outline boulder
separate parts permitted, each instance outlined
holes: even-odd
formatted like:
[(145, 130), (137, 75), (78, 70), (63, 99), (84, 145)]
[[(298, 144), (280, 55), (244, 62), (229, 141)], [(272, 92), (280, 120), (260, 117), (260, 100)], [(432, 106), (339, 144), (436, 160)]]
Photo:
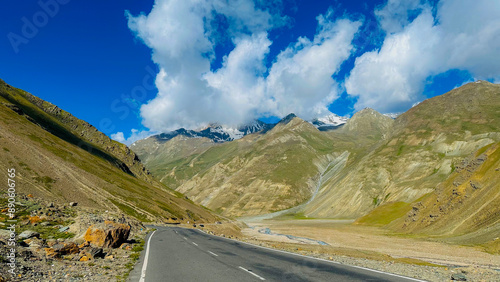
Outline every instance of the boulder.
[(110, 221), (106, 221), (102, 223), (95, 224), (89, 227), (86, 232), (84, 236), (85, 241), (89, 242), (92, 246), (100, 248), (116, 248), (118, 247), (127, 240), (130, 233), (130, 225), (126, 224), (118, 223)]
[(11, 231), (4, 229), (0, 229), (0, 239), (5, 239), (3, 240), (10, 238), (11, 236)]
[(72, 242), (69, 243), (58, 243), (53, 246), (53, 247), (49, 248), (45, 248), (46, 256), (50, 258), (60, 258), (61, 256), (75, 254), (79, 253), (79, 246)]
[(27, 231), (23, 231), (20, 235), (19, 233), (18, 239), (25, 240), (23, 239), (28, 239), (34, 237), (38, 237), (39, 239), (40, 234), (37, 232), (30, 230), (25, 230)]
[(96, 259), (97, 258), (104, 258), (106, 254), (104, 252), (102, 248), (92, 248), (90, 251), (90, 253), (92, 257), (92, 258)]
[(47, 241), (46, 239), (46, 244), (50, 247), (52, 247), (57, 244), (57, 240), (55, 239), (48, 239)]
[(25, 243), (31, 248), (39, 248), (43, 246), (44, 246), (44, 241), (35, 237), (32, 238), (24, 240), (24, 244)]
[(86, 257), (90, 259), (105, 258), (106, 254), (102, 248), (86, 247), (80, 250), (80, 257), (86, 256)]
[[(79, 251), (79, 247), (73, 242), (68, 243), (56, 244), (53, 248), (57, 250), (61, 255), (74, 254), (78, 253)], [(62, 246), (62, 247), (59, 246), (63, 245)]]
[(467, 281), (467, 279), (465, 275), (460, 273), (454, 273), (453, 275), (452, 273), (451, 280), (456, 281)]

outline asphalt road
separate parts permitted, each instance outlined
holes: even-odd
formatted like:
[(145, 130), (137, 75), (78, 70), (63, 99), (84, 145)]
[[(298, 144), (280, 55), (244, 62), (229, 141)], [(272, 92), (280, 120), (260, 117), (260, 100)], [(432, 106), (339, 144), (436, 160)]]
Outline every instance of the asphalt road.
[(206, 234), (197, 230), (174, 227), (158, 227), (154, 233), (150, 233), (146, 239), (145, 249), (142, 253), (139, 262), (129, 276), (129, 281), (144, 281), (148, 282), (173, 281), (236, 281), (240, 282), (249, 281), (421, 281), (414, 279), (336, 263), (269, 249)]

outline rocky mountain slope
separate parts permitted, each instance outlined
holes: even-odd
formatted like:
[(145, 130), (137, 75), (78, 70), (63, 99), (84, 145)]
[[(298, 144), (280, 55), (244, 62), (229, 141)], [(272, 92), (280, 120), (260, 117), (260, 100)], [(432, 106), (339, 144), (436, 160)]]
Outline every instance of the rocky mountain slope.
[[(13, 87), (0, 80), (0, 149), (3, 153), (0, 162), (0, 168), (3, 172), (11, 168), (16, 168), (17, 192), (22, 195), (30, 194), (35, 197), (58, 203), (78, 202), (80, 206), (92, 209), (122, 212), (143, 221), (152, 221), (168, 219), (183, 221), (191, 220), (212, 221), (218, 220), (211, 212), (185, 199), (183, 195), (168, 188), (154, 180), (134, 153), (124, 145), (111, 140), (91, 125), (52, 105), (22, 90)], [(0, 180), (7, 184), (7, 173), (0, 174)]]
[[(305, 209), (305, 214), (314, 217), (333, 217), (356, 218), (385, 203), (410, 203), (435, 190), (439, 184), (446, 180), (458, 163), (480, 148), (500, 140), (500, 86), (486, 82), (480, 82), (466, 85), (443, 95), (426, 100), (395, 119), (392, 125), (379, 122), (375, 123), (379, 130), (378, 136), (383, 140), (353, 166), (337, 174), (325, 183), (321, 194)], [(374, 129), (354, 128), (354, 132), (367, 136)], [(341, 129), (349, 131), (353, 128), (349, 122), (356, 121), (354, 117)]]
[(500, 253), (500, 163), (500, 143), (496, 142), (483, 147), (455, 165), (454, 171), (444, 182), (439, 184), (436, 190), (411, 204), (411, 208), (405, 215), (391, 223), (389, 228), (398, 232), (408, 232), (448, 238), (448, 241), (469, 244), (480, 244), (488, 251), (494, 253)]

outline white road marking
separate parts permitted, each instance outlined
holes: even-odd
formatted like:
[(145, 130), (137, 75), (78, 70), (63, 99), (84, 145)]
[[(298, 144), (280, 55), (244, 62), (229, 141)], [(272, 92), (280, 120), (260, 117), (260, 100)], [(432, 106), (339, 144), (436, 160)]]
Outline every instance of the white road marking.
[(150, 245), (150, 243), (151, 239), (156, 231), (157, 230), (153, 231), (148, 240), (145, 256), (141, 273), (141, 277), (139, 281), (140, 282), (144, 282), (145, 280), (147, 266), (149, 253)]
[(186, 240), (188, 239), (186, 237), (182, 237)]
[(206, 235), (215, 237), (224, 240), (228, 240), (248, 245), (254, 247), (270, 250), (270, 251), (279, 252), (291, 255), (309, 258), (310, 259), (318, 260), (330, 263), (335, 264), (341, 265), (349, 267), (361, 269), (369, 271), (388, 275), (414, 281), (421, 282), (427, 282), (427, 281), (414, 278), (400, 275), (382, 271), (372, 269), (359, 266), (351, 265), (329, 260), (307, 256), (295, 253), (279, 250), (253, 244), (228, 238), (221, 237), (214, 235), (208, 234), (198, 229), (194, 229), (201, 233)]
[(251, 271), (240, 266), (239, 267), (239, 268), (256, 277), (260, 279), (260, 280), (264, 280), (266, 279), (256, 274)]
[(196, 246), (198, 246), (198, 244), (194, 242), (191, 242)]
[(207, 252), (211, 254), (214, 256), (218, 256), (218, 255), (210, 251)]

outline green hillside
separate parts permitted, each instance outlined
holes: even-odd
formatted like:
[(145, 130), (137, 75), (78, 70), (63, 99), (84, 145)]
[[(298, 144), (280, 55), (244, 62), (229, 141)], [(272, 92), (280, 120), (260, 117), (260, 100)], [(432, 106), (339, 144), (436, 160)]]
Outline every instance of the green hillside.
[[(124, 145), (111, 140), (89, 124), (76, 118), (70, 114), (22, 90), (15, 88), (0, 80), (0, 149), (3, 153), (0, 162), (0, 168), (4, 171), (12, 167), (18, 172), (18, 193), (29, 194), (51, 201), (62, 203), (77, 202), (82, 206), (94, 209), (120, 211), (144, 221), (162, 220), (168, 218), (176, 218), (180, 220), (189, 220), (195, 217), (203, 221), (213, 221), (217, 219), (210, 212), (184, 199), (183, 195), (167, 188), (153, 179), (135, 154)], [(0, 176), (0, 181), (6, 180), (6, 174)]]

